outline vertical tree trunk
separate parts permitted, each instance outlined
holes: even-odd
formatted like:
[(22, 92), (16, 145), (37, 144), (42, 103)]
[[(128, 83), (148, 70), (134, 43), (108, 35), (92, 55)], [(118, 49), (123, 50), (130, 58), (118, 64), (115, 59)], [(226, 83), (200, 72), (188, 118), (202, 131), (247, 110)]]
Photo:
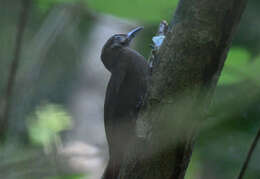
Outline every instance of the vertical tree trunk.
[(223, 66), (235, 30), (239, 22), (245, 7), (247, 0), (220, 0), (216, 1), (212, 0), (180, 0), (179, 4), (158, 56), (160, 61), (152, 74), (151, 85), (147, 106), (140, 115), (138, 121), (137, 132), (138, 138), (135, 146), (128, 150), (128, 154), (124, 160), (124, 165), (121, 167), (119, 179), (179, 179), (183, 178), (191, 156), (196, 131), (202, 122), (209, 104)]
[(1, 142), (5, 139), (6, 135), (6, 133), (8, 130), (8, 124), (10, 112), (11, 111), (13, 94), (13, 90), (15, 83), (16, 75), (18, 70), (20, 59), (21, 49), (22, 51), (22, 45), (25, 28), (28, 18), (29, 11), (30, 5), (30, 0), (22, 0), (21, 4), (22, 6), (21, 15), (20, 13), (19, 21), (17, 25), (16, 41), (15, 44), (14, 55), (13, 60), (11, 64), (9, 75), (7, 80), (6, 93), (5, 91), (4, 102), (3, 113), (2, 115), (0, 110), (0, 138)]

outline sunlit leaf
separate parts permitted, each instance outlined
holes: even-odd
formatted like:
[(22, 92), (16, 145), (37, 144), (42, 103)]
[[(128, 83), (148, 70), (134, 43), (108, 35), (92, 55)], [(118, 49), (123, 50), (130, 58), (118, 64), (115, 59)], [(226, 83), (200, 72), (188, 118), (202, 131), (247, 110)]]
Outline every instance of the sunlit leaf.
[(141, 21), (149, 22), (153, 22), (157, 23), (163, 19), (169, 20), (172, 16), (175, 8), (177, 7), (178, 0), (136, 0), (108, 0), (110, 1), (104, 0), (36, 0), (38, 7), (43, 10), (47, 10), (54, 5), (61, 3), (74, 2), (85, 2), (87, 7), (91, 9), (101, 13), (105, 13), (113, 15), (119, 17)]
[(70, 116), (65, 110), (62, 106), (54, 104), (44, 104), (36, 109), (36, 110), (28, 119), (28, 128), (30, 137), (33, 143), (40, 144), (45, 145), (43, 144), (48, 144), (54, 139), (55, 135), (56, 135), (63, 130), (68, 129), (71, 125), (71, 118)]
[(86, 0), (89, 7), (98, 11), (98, 12), (107, 13), (121, 17), (138, 20), (145, 21), (155, 22), (159, 21), (163, 19), (169, 19), (173, 15), (173, 11), (176, 7), (177, 6), (178, 0), (108, 0), (110, 1), (104, 0)]
[(187, 171), (185, 175), (185, 179), (188, 179), (201, 178), (200, 174), (202, 169), (202, 166), (200, 162), (201, 159), (199, 158), (199, 154), (195, 152), (194, 151), (189, 165)]
[(255, 82), (255, 84), (259, 84), (260, 80), (260, 56), (259, 56), (255, 58), (252, 63), (250, 63), (249, 67), (245, 69), (246, 74), (248, 79), (249, 80), (253, 82)]
[(248, 68), (249, 64), (249, 60), (251, 56), (249, 52), (245, 49), (236, 47), (232, 47), (234, 48), (231, 48), (228, 54), (228, 56), (219, 80), (219, 84), (221, 85), (226, 84), (231, 84), (239, 82), (245, 79), (246, 75), (246, 69)]
[(71, 174), (73, 175), (69, 174), (67, 175), (65, 175), (52, 177), (45, 178), (48, 179), (87, 179), (86, 175), (84, 174)]

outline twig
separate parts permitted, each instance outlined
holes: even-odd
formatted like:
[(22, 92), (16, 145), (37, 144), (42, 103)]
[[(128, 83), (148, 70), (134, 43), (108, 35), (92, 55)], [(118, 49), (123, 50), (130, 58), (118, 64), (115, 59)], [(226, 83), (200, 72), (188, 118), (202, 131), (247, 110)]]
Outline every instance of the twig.
[(238, 179), (242, 179), (244, 175), (250, 161), (252, 155), (257, 145), (257, 143), (260, 137), (260, 127), (259, 129), (254, 139), (254, 140), (251, 145), (249, 150), (245, 161), (244, 162), (239, 174)]
[(30, 4), (30, 0), (23, 0), (22, 3), (22, 7), (21, 14), (19, 19), (19, 23), (17, 24), (16, 43), (15, 42), (14, 56), (10, 69), (9, 75), (8, 77), (6, 90), (4, 98), (3, 114), (0, 119), (0, 137), (3, 138), (5, 137), (5, 134), (7, 130), (8, 126), (9, 115), (11, 107), (13, 94), (13, 90), (16, 76), (19, 65), (20, 57), (22, 46), (23, 36), (28, 17), (28, 13)]

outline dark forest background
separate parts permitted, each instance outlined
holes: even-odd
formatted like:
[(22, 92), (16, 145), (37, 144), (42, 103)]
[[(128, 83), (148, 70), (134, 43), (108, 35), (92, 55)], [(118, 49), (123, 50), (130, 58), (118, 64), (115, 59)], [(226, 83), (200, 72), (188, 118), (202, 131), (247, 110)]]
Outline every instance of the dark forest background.
[[(28, 17), (23, 38), (20, 59), (15, 80), (6, 133), (6, 138), (0, 147), (0, 178), (21, 179), (35, 178), (60, 179), (98, 178), (102, 173), (107, 161), (107, 149), (103, 124), (103, 104), (106, 85), (110, 75), (103, 66), (100, 60), (101, 49), (105, 41), (114, 33), (124, 33), (139, 25), (146, 27), (135, 41), (134, 48), (148, 58), (151, 49), (152, 37), (156, 32), (159, 23), (163, 18), (170, 22), (178, 1), (176, 0), (133, 0), (129, 1), (113, 0), (32, 0), (28, 9)], [(260, 0), (250, 0), (248, 4), (230, 50), (206, 121), (201, 124), (201, 129), (187, 174), (185, 179), (200, 179), (235, 178), (245, 158), (249, 147), (260, 125), (260, 22)], [(6, 102), (6, 90), (15, 48), (19, 21), (21, 14), (23, 0), (0, 0), (0, 116), (4, 113)], [(245, 179), (260, 179), (260, 145), (254, 153), (246, 175)]]

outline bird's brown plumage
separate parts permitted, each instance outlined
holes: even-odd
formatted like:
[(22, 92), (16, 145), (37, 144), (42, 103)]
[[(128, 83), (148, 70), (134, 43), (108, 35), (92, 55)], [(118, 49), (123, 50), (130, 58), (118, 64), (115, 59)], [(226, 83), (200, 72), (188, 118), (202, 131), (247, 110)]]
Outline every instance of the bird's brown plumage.
[(146, 94), (149, 71), (149, 67), (144, 57), (134, 50), (129, 47), (130, 40), (126, 39), (129, 37), (125, 34), (119, 34), (113, 36), (107, 41), (102, 50), (101, 59), (105, 67), (112, 73), (107, 87), (104, 108), (104, 118), (105, 128), (109, 149), (109, 153), (110, 157), (108, 165), (103, 177), (105, 179), (116, 179), (118, 175), (119, 169), (124, 156), (124, 153), (135, 138), (135, 131), (138, 112)]

